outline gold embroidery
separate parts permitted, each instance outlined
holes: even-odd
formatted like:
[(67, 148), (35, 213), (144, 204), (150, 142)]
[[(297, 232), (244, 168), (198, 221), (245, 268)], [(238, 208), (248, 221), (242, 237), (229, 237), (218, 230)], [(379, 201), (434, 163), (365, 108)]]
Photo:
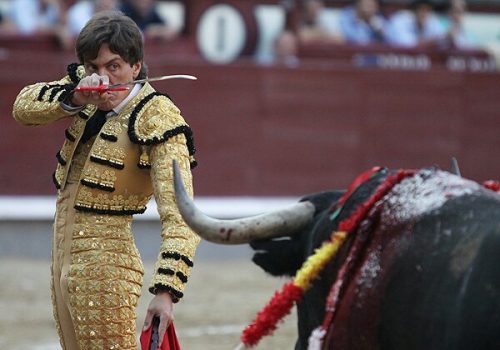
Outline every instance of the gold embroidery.
[(65, 162), (68, 162), (71, 156), (71, 154), (73, 150), (74, 145), (73, 142), (69, 141), (70, 140), (65, 140), (62, 147), (60, 151), (60, 155)]
[(119, 168), (123, 168), (124, 164), (124, 160), (126, 156), (126, 154), (124, 150), (120, 148), (111, 146), (110, 143), (103, 140), (97, 140), (92, 150), (91, 156), (98, 159), (102, 161), (108, 162), (119, 167)]
[(172, 287), (174, 289), (182, 293), (185, 287), (184, 283), (183, 283), (174, 275), (168, 275), (157, 273), (154, 279), (155, 285), (155, 286), (160, 285)]
[(154, 193), (161, 219), (164, 224), (161, 235), (163, 239), (154, 272), (153, 278), (150, 284), (150, 290), (159, 285), (168, 286), (180, 292), (184, 290), (185, 284), (175, 275), (167, 275), (159, 273), (157, 269), (170, 269), (175, 272), (181, 272), (188, 278), (191, 269), (184, 261), (167, 258), (162, 259), (162, 253), (167, 252), (181, 254), (193, 260), (196, 248), (201, 239), (187, 227), (178, 211), (173, 193), (173, 176), (171, 163), (174, 158), (178, 161), (183, 181), (186, 185), (188, 193), (192, 196), (193, 192), (190, 168), (190, 160), (184, 134), (179, 134), (160, 144), (151, 146), (150, 156), (152, 165), (151, 170), (152, 181), (154, 188)]
[(58, 186), (62, 186), (60, 185), (62, 184), (65, 171), (65, 169), (61, 164), (57, 164), (56, 170), (54, 175), (55, 181), (56, 181)]
[[(82, 151), (82, 145), (78, 145), (69, 140), (65, 140), (61, 149), (60, 154), (64, 161), (68, 163), (71, 161), (71, 165), (67, 164), (62, 167), (59, 163), (56, 169), (56, 181), (62, 186), (66, 181), (75, 182), (79, 180), (80, 173), (87, 154), (88, 154), (88, 146)], [(83, 132), (86, 121), (81, 118), (74, 118), (74, 121), (68, 129), (68, 132), (76, 138)], [(66, 170), (69, 165), (70, 174), (66, 176)], [(77, 153), (85, 153), (83, 157), (78, 157)], [(79, 159), (81, 163), (78, 163)]]
[[(170, 258), (166, 258), (168, 259), (162, 259), (158, 262), (157, 266), (158, 270), (159, 268), (166, 269), (170, 269), (174, 271), (175, 272), (180, 272), (186, 276), (189, 276), (190, 272), (190, 267), (183, 262), (181, 259), (177, 260)], [(182, 288), (178, 290), (180, 290), (184, 289), (184, 287), (182, 283)]]
[[(38, 83), (24, 87), (16, 98), (13, 107), (13, 116), (18, 122), (24, 125), (45, 125), (65, 117), (70, 114), (60, 106), (59, 98), (62, 94), (67, 92), (63, 86), (72, 82), (67, 76), (58, 81)], [(54, 88), (60, 90), (51, 98), (51, 94)]]
[(85, 125), (86, 121), (84, 119), (80, 118), (75, 118), (74, 121), (68, 129), (68, 131), (75, 139), (83, 132)]
[(141, 153), (138, 166), (141, 168), (148, 168), (152, 165), (150, 163), (149, 152), (148, 147), (141, 145), (140, 150), (141, 148)]
[(66, 182), (69, 183), (74, 183), (79, 181), (83, 169), (92, 144), (92, 139), (87, 142), (88, 143), (82, 144), (78, 144), (73, 156)]
[(122, 131), (123, 127), (120, 122), (120, 120), (111, 120), (106, 123), (103, 127), (101, 132), (108, 135), (118, 136)]
[(150, 196), (139, 197), (138, 195), (132, 195), (125, 197), (122, 195), (110, 195), (106, 193), (98, 192), (100, 193), (94, 193), (90, 188), (81, 187), (77, 195), (76, 206), (88, 209), (93, 209), (103, 211), (111, 211), (116, 212), (123, 211), (136, 213), (144, 211), (149, 200)]
[(97, 106), (89, 104), (90, 105), (86, 105), (82, 111), (80, 111), (88, 117), (91, 117), (96, 111), (97, 110)]
[(101, 188), (114, 189), (114, 184), (117, 178), (114, 170), (103, 169), (99, 167), (93, 166), (89, 166), (84, 168), (83, 179), (86, 183), (94, 184)]
[(165, 133), (178, 127), (188, 126), (180, 114), (180, 110), (173, 104), (171, 100), (164, 96), (157, 96), (146, 103), (135, 120), (134, 122), (133, 129), (135, 135), (140, 142), (145, 142), (152, 139), (163, 140)]
[(131, 216), (109, 216), (77, 212), (73, 229), (73, 239), (71, 245), (71, 262), (68, 278), (69, 301), (74, 317), (75, 332), (80, 348), (93, 350), (110, 349), (136, 349), (135, 309), (140, 295), (144, 271), (142, 263), (131, 232)]

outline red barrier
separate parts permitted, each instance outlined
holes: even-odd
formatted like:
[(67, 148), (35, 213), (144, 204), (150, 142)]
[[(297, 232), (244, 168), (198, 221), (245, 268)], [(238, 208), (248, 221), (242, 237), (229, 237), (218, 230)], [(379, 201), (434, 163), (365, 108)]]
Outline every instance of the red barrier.
[[(500, 148), (500, 123), (498, 117), (500, 106), (499, 74), (491, 72), (450, 71), (444, 67), (432, 67), (428, 70), (364, 68), (355, 67), (349, 60), (337, 64), (316, 58), (305, 59), (298, 68), (260, 67), (244, 60), (228, 65), (209, 65), (193, 54), (193, 43), (181, 42), (167, 48), (157, 45), (149, 46), (146, 50), (151, 75), (176, 74), (191, 74), (198, 77), (197, 81), (175, 81), (152, 83), (158, 90), (169, 93), (193, 128), (199, 166), (194, 171), (196, 195), (299, 195), (327, 189), (346, 187), (355, 175), (375, 165), (403, 168), (416, 168), (435, 165), (447, 168), (452, 156), (458, 159), (463, 176), (480, 181), (491, 178), (500, 178), (498, 155)], [(11, 106), (16, 95), (23, 86), (32, 82), (56, 79), (64, 73), (65, 65), (74, 61), (74, 54), (55, 51), (38, 43), (37, 51), (10, 48), (0, 56), (0, 109), (2, 121), (0, 128), (1, 159), (0, 194), (54, 194), (51, 177), (56, 162), (55, 155), (64, 140), (65, 121), (47, 127), (28, 128), (17, 125), (11, 116)]]

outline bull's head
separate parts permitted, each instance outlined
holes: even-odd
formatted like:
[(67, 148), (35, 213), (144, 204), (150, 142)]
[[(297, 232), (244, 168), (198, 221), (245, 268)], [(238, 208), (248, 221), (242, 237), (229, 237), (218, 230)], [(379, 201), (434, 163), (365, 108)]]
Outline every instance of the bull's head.
[[(214, 243), (223, 244), (243, 244), (258, 240), (262, 240), (284, 236), (290, 236), (301, 231), (310, 224), (313, 220), (314, 215), (317, 211), (326, 208), (317, 208), (316, 202), (324, 202), (323, 198), (318, 200), (318, 196), (313, 196), (289, 207), (281, 210), (248, 218), (232, 220), (220, 220), (209, 217), (200, 211), (188, 195), (185, 189), (181, 179), (176, 161), (173, 161), (175, 191), (179, 210), (186, 223), (199, 235), (206, 240)], [(341, 192), (330, 192), (328, 203), (321, 203), (323, 207), (328, 206), (334, 201), (340, 197)], [(451, 164), (451, 172), (459, 176), (460, 173), (456, 159), (452, 157)]]

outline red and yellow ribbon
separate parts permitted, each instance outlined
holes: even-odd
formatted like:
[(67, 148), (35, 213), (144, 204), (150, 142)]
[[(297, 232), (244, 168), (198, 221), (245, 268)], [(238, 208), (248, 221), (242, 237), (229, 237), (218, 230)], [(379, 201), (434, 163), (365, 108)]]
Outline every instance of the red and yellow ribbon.
[(315, 253), (308, 258), (297, 273), (292, 282), (286, 283), (280, 291), (276, 292), (272, 298), (264, 308), (257, 314), (256, 318), (251, 324), (246, 327), (241, 336), (241, 340), (245, 346), (253, 346), (257, 344), (263, 336), (272, 334), (277, 327), (279, 321), (289, 314), (294, 304), (300, 300), (305, 292), (310, 286), (312, 282), (335, 255), (347, 236), (347, 232), (339, 231), (332, 234), (331, 240), (325, 243), (319, 248), (315, 250)]

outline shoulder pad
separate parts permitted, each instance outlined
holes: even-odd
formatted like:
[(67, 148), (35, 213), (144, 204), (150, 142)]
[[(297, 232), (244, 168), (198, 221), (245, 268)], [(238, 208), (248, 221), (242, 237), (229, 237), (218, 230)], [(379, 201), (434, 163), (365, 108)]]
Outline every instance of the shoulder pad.
[(67, 72), (72, 82), (76, 84), (84, 77), (86, 73), (83, 65), (75, 63), (72, 63), (67, 66)]
[(153, 92), (145, 97), (134, 109), (131, 114), (129, 121), (129, 136), (132, 142), (143, 145), (157, 144), (165, 141), (174, 136), (181, 134), (185, 135), (190, 154), (194, 154), (194, 149), (191, 129), (181, 116), (180, 111), (168, 97), (158, 92)]

